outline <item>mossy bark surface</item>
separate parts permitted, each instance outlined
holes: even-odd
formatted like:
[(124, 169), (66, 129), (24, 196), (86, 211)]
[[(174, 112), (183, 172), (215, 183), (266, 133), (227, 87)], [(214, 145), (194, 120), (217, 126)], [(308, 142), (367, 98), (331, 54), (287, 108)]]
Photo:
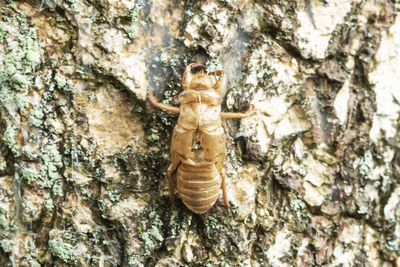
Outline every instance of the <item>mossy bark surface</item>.
[[(151, 1), (61, 0), (15, 1), (2, 0), (0, 7), (0, 266), (400, 266), (400, 21), (398, 0), (280, 1), (209, 0), (205, 1)], [(231, 211), (225, 209), (221, 196), (213, 208), (203, 215), (192, 214), (177, 197), (176, 208), (171, 207), (166, 177), (171, 137), (177, 117), (152, 107), (146, 99), (146, 93), (151, 90), (161, 102), (177, 106), (183, 71), (190, 62), (204, 63), (209, 71), (223, 69), (229, 77), (228, 90), (222, 105), (223, 111), (242, 112), (254, 105), (255, 111), (249, 118), (222, 121), (226, 134), (227, 154), (224, 166)]]

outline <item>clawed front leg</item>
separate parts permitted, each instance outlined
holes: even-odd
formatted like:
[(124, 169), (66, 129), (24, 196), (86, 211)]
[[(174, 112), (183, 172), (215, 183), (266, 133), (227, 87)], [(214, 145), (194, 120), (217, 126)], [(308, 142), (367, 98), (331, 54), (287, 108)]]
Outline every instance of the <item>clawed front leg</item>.
[(151, 103), (156, 107), (163, 110), (175, 113), (179, 113), (180, 111), (181, 110), (177, 107), (172, 106), (161, 103), (158, 102), (152, 93), (153, 92), (149, 92), (147, 95)]
[(221, 96), (223, 97), (226, 91), (227, 85), (227, 79), (225, 73), (221, 70), (216, 70), (211, 72), (210, 71), (209, 75), (219, 76), (219, 77), (216, 83), (213, 87), (216, 92)]
[(254, 114), (254, 105), (252, 104), (247, 112), (243, 113), (224, 112), (221, 113), (221, 118), (246, 118)]
[(207, 73), (210, 75), (215, 75), (220, 76), (225, 73), (221, 70), (217, 70)]

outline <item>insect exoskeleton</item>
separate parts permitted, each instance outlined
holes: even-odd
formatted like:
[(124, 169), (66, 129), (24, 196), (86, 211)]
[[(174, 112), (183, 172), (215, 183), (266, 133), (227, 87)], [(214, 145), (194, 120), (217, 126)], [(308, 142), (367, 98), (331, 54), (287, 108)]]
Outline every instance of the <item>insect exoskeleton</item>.
[[(251, 113), (229, 113), (221, 112), (221, 105), (227, 86), (227, 79), (222, 69), (208, 73), (204, 73), (204, 65), (197, 63), (191, 63), (186, 68), (183, 75), (182, 84), (183, 90), (178, 97), (180, 108), (157, 102), (152, 93), (147, 94), (151, 102), (156, 107), (170, 112), (179, 113), (179, 118), (174, 130), (171, 142), (171, 163), (167, 171), (167, 175), (169, 183), (170, 199), (174, 204), (175, 184), (172, 174), (177, 170), (177, 190), (186, 207), (197, 214), (205, 213), (213, 206), (217, 199), (221, 188), (225, 206), (229, 211), (229, 205), (226, 190), (225, 176), (223, 170), (223, 165), (226, 153), (225, 146), (225, 137), (220, 118), (245, 118)], [(201, 72), (191, 73), (193, 68), (202, 68)], [(210, 75), (217, 76), (216, 84), (212, 82)]]

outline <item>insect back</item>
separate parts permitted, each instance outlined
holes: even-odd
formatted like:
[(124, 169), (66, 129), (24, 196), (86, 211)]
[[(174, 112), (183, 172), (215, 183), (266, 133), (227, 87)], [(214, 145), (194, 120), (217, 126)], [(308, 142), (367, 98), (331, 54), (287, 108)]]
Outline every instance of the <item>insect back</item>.
[[(147, 96), (154, 106), (163, 110), (179, 114), (178, 120), (173, 132), (171, 143), (171, 162), (168, 168), (167, 173), (171, 202), (174, 203), (175, 183), (172, 174), (177, 172), (177, 190), (185, 206), (192, 211), (199, 214), (207, 212), (215, 203), (221, 189), (226, 208), (229, 209), (223, 165), (226, 153), (225, 144), (225, 135), (222, 127), (221, 118), (243, 118), (249, 116), (249, 113), (229, 113), (221, 112), (221, 103), (227, 87), (227, 79), (223, 70), (205, 73), (203, 64), (191, 63), (186, 68), (183, 75), (182, 84), (183, 90), (178, 99), (181, 107), (176, 107), (159, 103), (151, 93)], [(191, 73), (193, 68), (202, 68), (201, 72)], [(214, 85), (212, 82), (211, 76), (218, 77)]]

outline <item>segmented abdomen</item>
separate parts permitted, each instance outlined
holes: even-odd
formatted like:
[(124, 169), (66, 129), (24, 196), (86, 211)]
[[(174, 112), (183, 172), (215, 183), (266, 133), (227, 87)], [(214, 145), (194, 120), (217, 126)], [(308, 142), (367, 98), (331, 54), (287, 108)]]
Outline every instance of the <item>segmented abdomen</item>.
[(221, 186), (221, 178), (215, 165), (212, 163), (205, 165), (190, 165), (183, 163), (181, 163), (178, 168), (177, 175), (177, 189), (185, 205), (192, 211), (198, 214), (204, 213), (212, 207), (217, 200)]

